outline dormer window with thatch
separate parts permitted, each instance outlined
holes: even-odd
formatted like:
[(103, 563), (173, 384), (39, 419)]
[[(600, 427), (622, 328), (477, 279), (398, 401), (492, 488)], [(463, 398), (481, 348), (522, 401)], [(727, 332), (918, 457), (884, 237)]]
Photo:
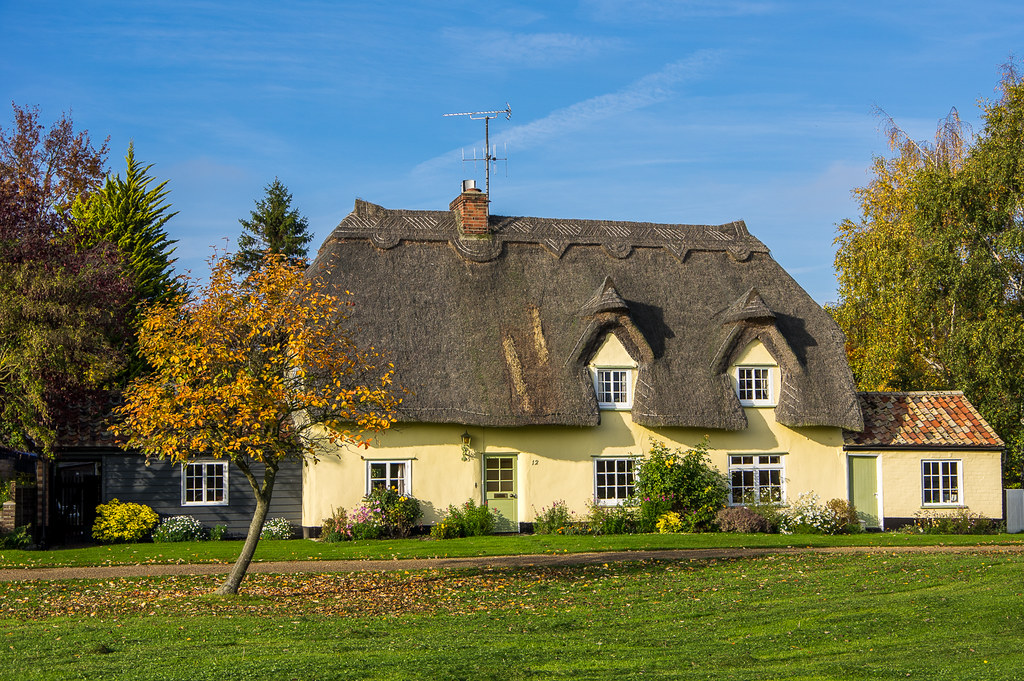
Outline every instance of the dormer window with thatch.
[(737, 392), (741, 406), (774, 406), (775, 402), (772, 387), (773, 380), (772, 367), (738, 366), (736, 370)]
[(632, 404), (632, 390), (631, 369), (625, 368), (598, 368), (594, 370), (595, 384), (595, 389), (598, 399), (599, 407), (603, 409), (630, 409)]
[(590, 361), (589, 367), (599, 408), (607, 410), (628, 410), (632, 408), (635, 379), (637, 364), (614, 333), (607, 332)]

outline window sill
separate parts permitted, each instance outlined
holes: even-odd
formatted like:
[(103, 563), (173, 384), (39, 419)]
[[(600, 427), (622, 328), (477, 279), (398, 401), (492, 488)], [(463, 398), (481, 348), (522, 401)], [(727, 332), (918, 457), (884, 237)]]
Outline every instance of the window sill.
[(598, 405), (600, 410), (607, 411), (630, 411), (633, 405), (629, 404), (621, 404), (599, 403)]
[(181, 505), (183, 507), (198, 507), (221, 506), (228, 506), (230, 502), (226, 501), (218, 501), (216, 502), (182, 502)]

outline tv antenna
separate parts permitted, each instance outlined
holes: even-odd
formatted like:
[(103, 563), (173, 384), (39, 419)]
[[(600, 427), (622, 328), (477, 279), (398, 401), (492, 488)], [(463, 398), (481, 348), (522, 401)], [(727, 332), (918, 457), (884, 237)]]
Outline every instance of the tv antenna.
[(511, 106), (506, 101), (506, 109), (498, 111), (481, 111), (443, 114), (444, 117), (455, 116), (468, 116), (473, 120), (485, 120), (485, 146), (483, 158), (477, 158), (475, 148), (473, 158), (466, 158), (463, 149), (463, 162), (476, 162), (481, 161), (485, 162), (486, 176), (486, 194), (490, 197), (489, 185), (491, 164), (497, 160), (507, 161), (507, 151), (504, 158), (496, 157), (496, 149), (491, 148), (489, 142), (489, 120), (503, 114), (508, 121), (511, 117)]

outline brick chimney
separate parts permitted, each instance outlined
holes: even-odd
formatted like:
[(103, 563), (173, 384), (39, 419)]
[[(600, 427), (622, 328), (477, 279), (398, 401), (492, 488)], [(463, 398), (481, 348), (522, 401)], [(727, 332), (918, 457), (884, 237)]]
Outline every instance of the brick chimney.
[(454, 213), (459, 230), (461, 236), (486, 236), (490, 233), (488, 225), (488, 196), (475, 186), (475, 180), (465, 180), (462, 184), (462, 193), (450, 203), (450, 210)]

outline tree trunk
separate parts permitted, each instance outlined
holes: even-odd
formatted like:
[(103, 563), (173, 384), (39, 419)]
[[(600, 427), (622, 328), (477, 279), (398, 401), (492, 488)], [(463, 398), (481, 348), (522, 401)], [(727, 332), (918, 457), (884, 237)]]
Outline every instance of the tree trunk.
[(237, 465), (247, 477), (253, 489), (256, 502), (256, 506), (245, 543), (240, 554), (226, 579), (214, 592), (218, 595), (237, 595), (241, 583), (246, 574), (259, 542), (261, 534), (268, 512), (277, 470), (277, 464), (266, 464), (262, 489), (250, 470), (244, 463), (236, 461)]

